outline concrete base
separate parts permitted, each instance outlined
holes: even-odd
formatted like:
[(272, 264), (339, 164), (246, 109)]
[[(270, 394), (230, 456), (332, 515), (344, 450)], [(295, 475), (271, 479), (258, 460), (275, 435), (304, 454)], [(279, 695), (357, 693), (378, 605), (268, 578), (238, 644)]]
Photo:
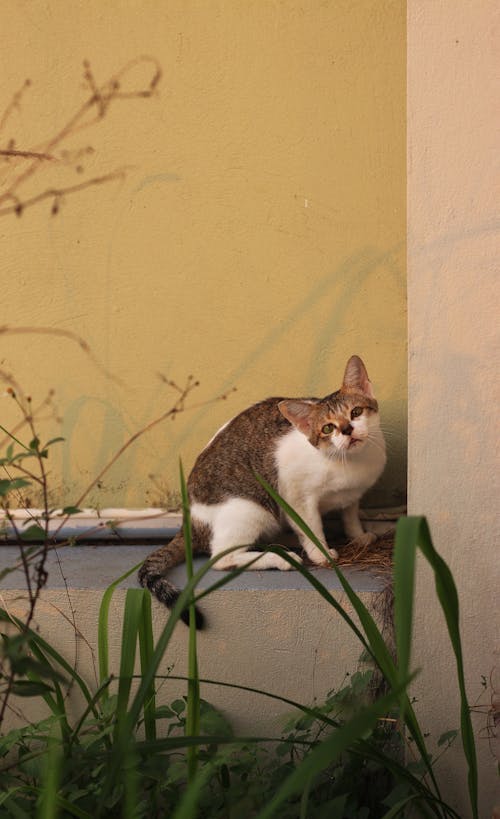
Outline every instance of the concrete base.
[[(202, 601), (208, 627), (199, 634), (198, 644), (200, 677), (254, 687), (304, 703), (321, 702), (330, 690), (341, 685), (346, 673), (356, 671), (362, 648), (342, 619), (297, 572), (245, 572)], [(143, 560), (152, 546), (87, 546), (59, 550), (60, 567), (54, 553), (49, 560), (50, 585), (44, 590), (37, 609), (35, 627), (71, 662), (90, 685), (96, 686), (98, 612), (104, 589), (123, 572)], [(202, 685), (202, 696), (224, 712), (239, 733), (277, 736), (290, 710), (287, 705), (262, 696), (215, 685)], [(126, 589), (137, 585), (135, 573), (115, 591), (110, 611), (110, 638), (111, 670), (118, 674), (121, 630)], [(167, 650), (161, 670), (162, 674), (186, 675), (188, 628), (179, 622)], [(3, 581), (2, 605), (20, 618), (27, 611), (27, 600), (21, 571), (6, 575)], [(363, 571), (349, 572), (351, 581), (369, 608), (381, 603), (385, 582)], [(343, 605), (350, 615), (354, 616), (332, 571), (321, 569), (314, 573)], [(186, 693), (186, 683), (167, 679), (159, 690), (159, 702), (167, 704)], [(153, 609), (155, 636), (159, 635), (168, 615), (165, 608), (154, 600)], [(17, 547), (1, 547), (0, 556), (3, 566), (12, 565), (18, 555)], [(25, 701), (15, 703), (29, 719), (42, 717), (43, 711), (33, 711), (33, 703)], [(204, 588), (221, 578), (221, 573), (213, 571), (205, 577)], [(184, 567), (178, 567), (174, 574), (176, 583), (183, 584)]]

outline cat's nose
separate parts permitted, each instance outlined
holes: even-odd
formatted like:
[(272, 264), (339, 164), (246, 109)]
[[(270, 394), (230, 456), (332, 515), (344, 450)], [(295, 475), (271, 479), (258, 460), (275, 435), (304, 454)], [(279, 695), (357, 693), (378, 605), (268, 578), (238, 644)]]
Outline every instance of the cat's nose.
[(341, 430), (343, 435), (351, 435), (353, 431), (353, 428), (351, 424), (349, 424)]

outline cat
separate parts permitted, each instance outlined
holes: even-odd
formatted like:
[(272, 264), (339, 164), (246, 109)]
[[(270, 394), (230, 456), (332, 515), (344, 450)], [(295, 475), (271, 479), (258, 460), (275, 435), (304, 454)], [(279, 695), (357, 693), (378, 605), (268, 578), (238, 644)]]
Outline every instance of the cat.
[[(362, 359), (354, 355), (347, 361), (341, 389), (321, 399), (268, 398), (246, 409), (222, 427), (198, 456), (187, 483), (191, 514), (193, 551), (214, 556), (233, 546), (242, 547), (224, 555), (215, 563), (214, 568), (222, 570), (244, 567), (255, 570), (270, 569), (287, 570), (292, 568), (285, 558), (273, 552), (252, 550), (251, 546), (261, 539), (269, 542), (287, 522), (298, 536), (302, 549), (309, 562), (317, 566), (329, 565), (326, 557), (292, 520), (288, 520), (255, 477), (261, 475), (305, 521), (332, 558), (337, 559), (337, 551), (326, 544), (321, 515), (332, 510), (340, 510), (346, 536), (360, 544), (368, 545), (376, 540), (375, 535), (364, 531), (359, 516), (359, 499), (381, 476), (386, 460), (385, 442), (379, 423), (378, 405)], [(165, 577), (169, 569), (185, 560), (184, 536), (181, 530), (172, 540), (149, 555), (139, 571), (139, 582), (169, 608), (175, 604), (180, 592)], [(197, 611), (197, 626), (202, 627), (204, 617)], [(187, 623), (187, 610), (181, 618)]]

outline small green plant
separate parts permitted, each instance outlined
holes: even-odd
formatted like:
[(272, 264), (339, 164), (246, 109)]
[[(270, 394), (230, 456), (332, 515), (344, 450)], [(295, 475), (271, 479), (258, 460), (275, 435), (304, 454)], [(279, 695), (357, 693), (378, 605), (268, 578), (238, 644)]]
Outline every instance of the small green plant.
[[(322, 742), (331, 731), (344, 725), (361, 699), (366, 699), (372, 671), (356, 672), (320, 706), (300, 708), (286, 723), (281, 738), (237, 738), (225, 718), (196, 694), (198, 734), (192, 738), (189, 720), (190, 696), (157, 707), (152, 689), (145, 696), (129, 742), (124, 740), (123, 727), (129, 715), (132, 680), (142, 681), (153, 654), (146, 648), (152, 639), (150, 601), (147, 591), (129, 589), (125, 604), (119, 677), (109, 676), (107, 650), (108, 606), (116, 584), (107, 591), (101, 607), (99, 653), (102, 684), (93, 693), (55, 650), (33, 631), (27, 635), (29, 651), (38, 658), (38, 674), (30, 670), (27, 675), (33, 686), (29, 696), (44, 696), (53, 715), (38, 724), (17, 729), (4, 736), (0, 744), (3, 772), (0, 802), (7, 815), (32, 815), (36, 809), (41, 815), (86, 816), (133, 816), (170, 815), (206, 817), (258, 815), (273, 794)], [(380, 764), (348, 752), (328, 766), (308, 789), (308, 803), (320, 812), (341, 805), (345, 816), (382, 816), (385, 809), (382, 801), (394, 789), (394, 777)], [(78, 721), (70, 722), (60, 684), (70, 677), (79, 688), (87, 704)], [(384, 753), (394, 738), (391, 723), (382, 722), (371, 732), (370, 741)], [(301, 798), (293, 794), (274, 815), (292, 819), (300, 808)], [(137, 643), (140, 649), (142, 675), (135, 677), (133, 667)], [(0, 610), (0, 619), (22, 628), (22, 624)], [(193, 773), (191, 755), (182, 753), (185, 747), (196, 750), (196, 767)], [(51, 805), (52, 814), (42, 812), (45, 804)], [(145, 739), (137, 739), (141, 729)]]
[[(20, 420), (12, 431), (0, 424), (7, 444), (4, 456), (0, 458), (0, 508), (3, 533), (18, 545), (20, 559), (13, 565), (0, 570), (0, 580), (14, 570), (21, 569), (23, 573), (28, 603), (24, 624), (26, 634), (32, 624), (38, 600), (47, 580), (47, 559), (50, 551), (75, 544), (75, 540), (61, 540), (58, 535), (71, 516), (79, 513), (81, 505), (110, 468), (134, 442), (155, 426), (185, 410), (187, 399), (199, 383), (191, 376), (187, 378), (185, 386), (181, 387), (171, 380), (162, 379), (177, 395), (170, 408), (130, 437), (72, 504), (58, 510), (51, 505), (48, 460), (54, 446), (64, 441), (59, 435), (43, 443), (37, 428), (38, 414), (52, 405), (53, 393), (52, 389), (37, 407), (12, 375), (0, 369), (0, 380), (7, 384), (7, 392), (17, 408)], [(19, 678), (29, 670), (35, 670), (34, 661), (26, 649), (25, 633), (21, 632), (12, 643), (6, 634), (3, 640), (3, 649), (0, 653), (0, 729), (3, 723), (11, 694), (20, 694), (21, 689), (27, 693), (36, 691), (31, 681)], [(99, 366), (86, 342), (72, 332), (50, 328), (15, 328), (1, 327), (0, 333), (17, 332), (49, 334), (64, 337), (76, 343), (90, 358), (95, 365)], [(33, 509), (30, 498), (34, 491), (38, 495), (40, 509)], [(76, 633), (77, 628), (70, 596), (68, 591), (69, 606)], [(25, 515), (20, 521), (12, 507), (24, 509)], [(21, 430), (28, 430), (27, 441), (22, 441)], [(115, 521), (107, 528), (117, 527)]]

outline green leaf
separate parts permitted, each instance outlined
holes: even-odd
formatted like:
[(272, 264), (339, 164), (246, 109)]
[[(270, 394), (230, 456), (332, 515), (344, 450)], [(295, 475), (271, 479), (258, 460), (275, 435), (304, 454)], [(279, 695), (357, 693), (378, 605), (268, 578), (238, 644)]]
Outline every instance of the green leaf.
[(41, 526), (37, 524), (33, 524), (23, 531), (20, 536), (23, 541), (43, 541), (46, 539), (46, 535), (45, 531)]
[(26, 450), (28, 450), (28, 447), (13, 434), (7, 429), (2, 425), (0, 423), (0, 430), (1, 430), (13, 441)]
[[(104, 683), (109, 677), (109, 644), (108, 621), (110, 603), (115, 590), (121, 583), (140, 567), (141, 564), (137, 564), (122, 575), (107, 588), (103, 595), (99, 611), (98, 624), (98, 654), (99, 674), (100, 684)], [(108, 695), (107, 689), (104, 689), (103, 694), (105, 699)]]
[(170, 719), (177, 715), (167, 706), (164, 705), (157, 707), (154, 713), (156, 719)]
[(30, 656), (24, 656), (11, 659), (11, 667), (13, 672), (17, 675), (26, 675), (31, 673), (50, 680), (64, 682), (64, 677), (47, 662), (41, 662)]
[(445, 744), (449, 744), (454, 741), (458, 734), (458, 730), (449, 730), (441, 735), (438, 740), (437, 743), (438, 746), (441, 746)]
[(231, 725), (224, 715), (208, 702), (200, 698), (200, 728), (201, 732), (207, 735), (212, 735), (225, 736), (230, 737), (235, 735)]
[(180, 699), (175, 699), (171, 704), (171, 708), (178, 716), (185, 711), (185, 701)]
[(394, 819), (399, 816), (404, 815), (401, 810), (412, 802), (418, 800), (418, 795), (413, 794), (405, 797), (392, 806), (388, 812), (381, 819)]
[(37, 682), (29, 680), (17, 680), (12, 683), (11, 689), (13, 694), (24, 697), (33, 697), (42, 695), (42, 696), (55, 690), (48, 685), (42, 682)]
[(17, 478), (13, 479), (0, 479), (0, 496), (4, 497), (10, 492), (31, 485), (30, 482), (22, 478)]
[[(38, 634), (29, 628), (26, 630), (25, 623), (14, 615), (10, 614), (4, 609), (0, 608), (0, 621), (7, 622), (15, 625), (29, 639), (32, 650), (38, 649), (56, 661), (61, 668), (67, 673), (69, 678), (75, 681), (79, 687), (88, 704), (92, 703), (92, 698), (89, 690), (83, 679), (74, 668), (71, 664), (67, 662), (63, 656)], [(96, 717), (98, 716), (96, 709), (94, 712)]]
[(385, 715), (398, 700), (402, 690), (411, 680), (406, 680), (403, 685), (399, 685), (393, 692), (360, 711), (347, 723), (342, 727), (336, 730), (315, 748), (310, 751), (300, 764), (287, 778), (272, 798), (255, 819), (270, 819), (281, 805), (291, 797), (302, 792), (311, 778), (319, 774), (335, 761), (342, 753), (354, 743), (365, 736), (375, 725), (378, 719)]
[(82, 512), (83, 511), (79, 508), (75, 506), (67, 506), (62, 509), (62, 510), (59, 516), (69, 516), (77, 514)]
[(63, 437), (59, 436), (51, 439), (45, 444), (45, 448), (46, 448), (58, 442), (64, 442), (66, 439)]

